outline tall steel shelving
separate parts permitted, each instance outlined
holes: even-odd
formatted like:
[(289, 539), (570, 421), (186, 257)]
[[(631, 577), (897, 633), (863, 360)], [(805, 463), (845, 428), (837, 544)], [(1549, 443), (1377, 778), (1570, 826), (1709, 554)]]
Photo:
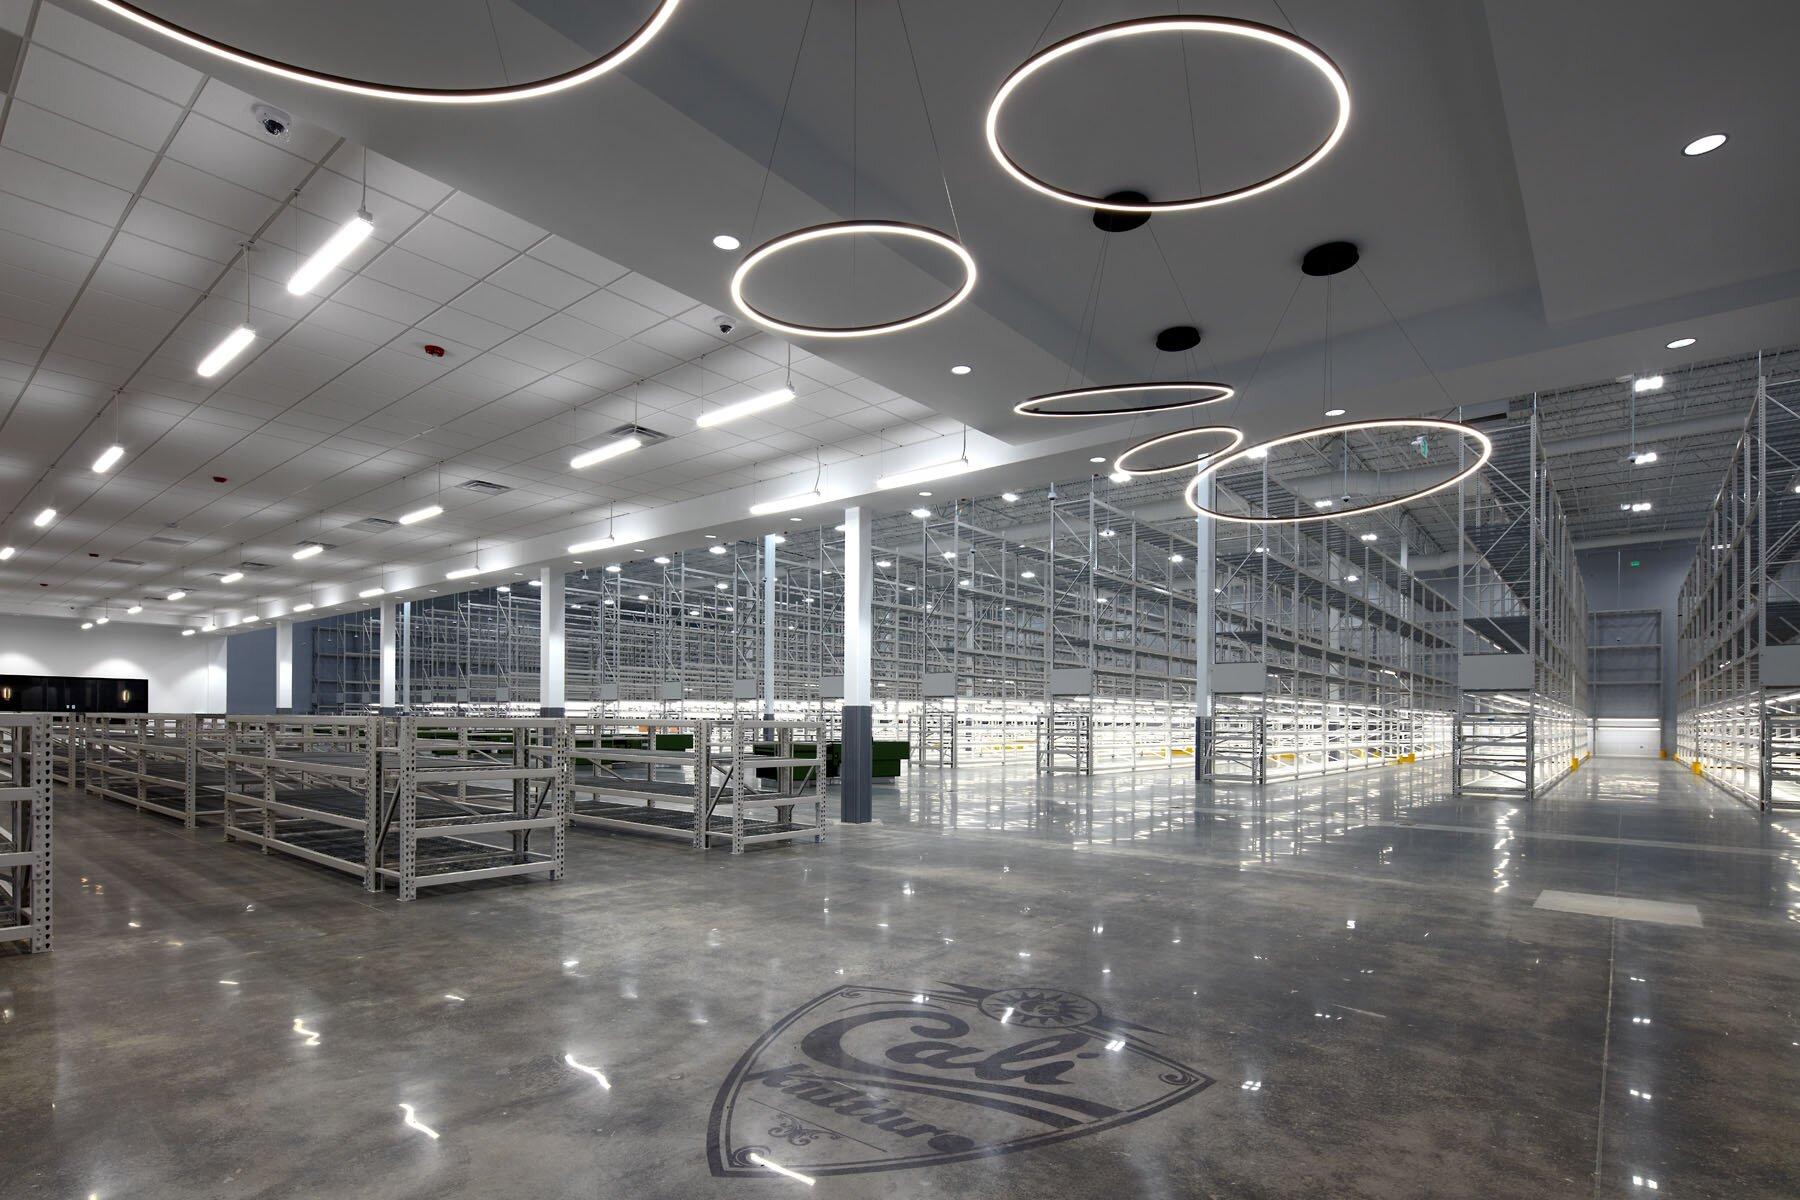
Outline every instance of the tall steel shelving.
[(1462, 634), (1455, 746), (1456, 791), (1531, 799), (1578, 767), (1590, 755), (1587, 601), (1567, 522), (1548, 470), (1535, 412), (1487, 429), (1495, 450), (1486, 468), (1458, 489), (1460, 543), (1457, 588)]
[(34, 954), (52, 949), (52, 716), (48, 714), (0, 714), (0, 943), (14, 943)]
[(225, 718), (215, 715), (191, 714), (93, 714), (82, 720), (82, 775), (86, 792), (182, 821), (188, 828), (223, 815)]
[(1760, 377), (1745, 427), (1683, 585), (1678, 606), (1678, 705), (1676, 757), (1731, 793), (1763, 809), (1800, 805), (1800, 383), (1772, 384)]

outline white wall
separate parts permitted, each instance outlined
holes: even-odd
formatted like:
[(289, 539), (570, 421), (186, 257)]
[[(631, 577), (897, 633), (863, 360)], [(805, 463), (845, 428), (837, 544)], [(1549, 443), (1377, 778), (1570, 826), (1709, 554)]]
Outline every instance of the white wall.
[(132, 624), (120, 620), (82, 632), (80, 620), (0, 614), (0, 674), (143, 678), (149, 682), (148, 704), (150, 712), (221, 712), (226, 702), (226, 645), (222, 637), (202, 635), (183, 637), (175, 626)]

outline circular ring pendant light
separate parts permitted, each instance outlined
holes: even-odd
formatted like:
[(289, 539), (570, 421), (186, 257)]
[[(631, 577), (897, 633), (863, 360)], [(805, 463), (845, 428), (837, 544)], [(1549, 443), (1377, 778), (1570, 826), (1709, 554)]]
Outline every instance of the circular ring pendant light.
[[(1058, 42), (1026, 60), (1005, 79), (989, 104), (985, 122), (985, 136), (990, 152), (1002, 168), (1017, 181), (1042, 194), (1071, 205), (1113, 212), (1150, 214), (1201, 209), (1251, 197), (1278, 187), (1317, 165), (1340, 142), (1349, 122), (1351, 107), (1348, 86), (1337, 66), (1320, 50), (1292, 34), (1263, 24), (1226, 18), (1173, 16), (1135, 19), (1095, 28)], [(1311, 66), (1325, 79), (1335, 95), (1337, 112), (1333, 126), (1322, 142), (1293, 164), (1257, 182), (1222, 192), (1170, 200), (1133, 202), (1114, 195), (1105, 197), (1091, 196), (1063, 188), (1029, 172), (1008, 154), (1001, 143), (998, 127), (1006, 102), (1025, 81), (1054, 62), (1095, 45), (1144, 36), (1191, 33), (1244, 39), (1285, 50)]]
[(529, 99), (576, 87), (617, 68), (637, 54), (669, 22), (681, 0), (658, 0), (656, 9), (636, 31), (607, 54), (565, 72), (531, 81), (492, 87), (460, 89), (407, 86), (341, 76), (288, 63), (220, 42), (167, 20), (123, 0), (92, 0), (97, 6), (181, 44), (240, 65), (303, 84), (374, 98), (438, 104), (490, 104)]
[[(1015, 404), (1013, 411), (1018, 415), (1048, 418), (1101, 418), (1149, 415), (1195, 408), (1231, 399), (1236, 393), (1232, 387), (1220, 383), (1196, 381), (1126, 383), (1086, 387), (1041, 394)], [(1125, 407), (1109, 407), (1079, 402), (1108, 396), (1138, 393), (1174, 393), (1178, 398)], [(1074, 401), (1076, 407), (1060, 407)]]
[[(730, 284), (731, 300), (747, 317), (771, 329), (791, 335), (830, 338), (858, 338), (893, 333), (918, 326), (940, 317), (964, 301), (976, 286), (977, 270), (973, 257), (959, 241), (930, 227), (910, 223), (880, 220), (855, 220), (820, 224), (785, 233), (763, 243), (745, 257), (734, 272)], [(754, 306), (745, 296), (746, 283), (757, 266), (777, 254), (811, 242), (862, 235), (915, 240), (946, 250), (961, 263), (964, 279), (956, 291), (940, 303), (916, 313), (890, 321), (857, 326), (819, 326), (786, 321)]]
[[(1184, 501), (1195, 514), (1228, 522), (1261, 526), (1305, 524), (1367, 514), (1409, 503), (1455, 486), (1479, 471), (1491, 458), (1494, 444), (1485, 433), (1466, 424), (1442, 419), (1421, 417), (1368, 420), (1313, 428), (1276, 438), (1214, 458), (1201, 468), (1184, 491)], [(1378, 429), (1406, 429), (1447, 432), (1476, 441), (1480, 448), (1478, 458), (1450, 477), (1410, 494), (1352, 508), (1317, 511), (1296, 516), (1248, 516), (1225, 513), (1197, 503), (1198, 484), (1234, 464), (1252, 457), (1265, 458), (1270, 449), (1300, 441)]]
[[(1114, 461), (1113, 470), (1135, 478), (1161, 475), (1196, 469), (1206, 461), (1231, 452), (1243, 444), (1245, 437), (1244, 432), (1232, 426), (1200, 426), (1153, 437), (1126, 450)], [(1226, 437), (1226, 444), (1162, 465), (1154, 465), (1153, 451), (1160, 447), (1171, 447), (1195, 437)]]

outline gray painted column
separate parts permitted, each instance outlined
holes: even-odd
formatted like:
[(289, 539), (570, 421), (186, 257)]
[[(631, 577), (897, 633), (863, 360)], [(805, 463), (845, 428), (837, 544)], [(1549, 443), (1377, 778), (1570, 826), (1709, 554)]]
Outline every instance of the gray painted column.
[(844, 683), (840, 819), (847, 823), (865, 823), (871, 819), (872, 763), (872, 592), (871, 510), (859, 505), (845, 509), (844, 598)]
[(540, 573), (540, 716), (561, 717), (566, 715), (566, 635), (565, 575), (560, 568), (546, 567)]
[(773, 720), (775, 699), (775, 664), (774, 660), (776, 609), (775, 593), (776, 587), (776, 535), (771, 534), (764, 537), (762, 551), (762, 694), (763, 716)]
[[(1203, 515), (1196, 517), (1196, 662), (1195, 666), (1196, 738), (1194, 757), (1194, 774), (1197, 781), (1204, 777), (1206, 769), (1204, 734), (1207, 721), (1211, 714), (1211, 692), (1210, 687), (1214, 632), (1216, 623), (1216, 584), (1215, 521)], [(1209, 476), (1196, 486), (1196, 502), (1210, 508), (1213, 502), (1213, 478)]]
[(397, 714), (397, 658), (398, 624), (395, 600), (384, 599), (379, 604), (380, 628), (380, 710), (383, 714)]
[(276, 639), (276, 668), (275, 709), (279, 715), (293, 712), (293, 624), (291, 620), (278, 620), (275, 625)]

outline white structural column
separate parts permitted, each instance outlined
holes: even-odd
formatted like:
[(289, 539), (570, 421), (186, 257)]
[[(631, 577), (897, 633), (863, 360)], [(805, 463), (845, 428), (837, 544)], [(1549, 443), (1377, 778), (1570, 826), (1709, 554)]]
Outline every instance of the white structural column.
[(293, 626), (292, 620), (277, 620), (275, 627), (276, 638), (275, 659), (276, 664), (275, 683), (275, 707), (277, 713), (290, 713), (293, 708)]
[(541, 683), (540, 716), (559, 717), (566, 715), (566, 696), (565, 577), (560, 568), (546, 567), (540, 572), (540, 679)]
[(872, 586), (871, 509), (859, 506), (845, 509), (844, 596), (844, 656), (843, 743), (841, 773), (841, 820), (848, 823), (868, 822), (871, 818), (872, 764)]
[[(1194, 764), (1195, 780), (1204, 779), (1207, 769), (1206, 737), (1211, 711), (1211, 669), (1214, 652), (1214, 634), (1216, 626), (1216, 565), (1215, 520), (1207, 516), (1196, 516), (1196, 659), (1195, 692), (1196, 718)], [(1213, 478), (1209, 476), (1198, 483), (1196, 499), (1201, 506), (1211, 509), (1214, 497)]]
[(380, 625), (380, 708), (383, 713), (397, 712), (397, 656), (398, 626), (396, 601), (384, 598), (379, 605)]
[(772, 720), (775, 712), (775, 682), (776, 570), (777, 543), (775, 534), (764, 536), (762, 559), (762, 694), (763, 716)]

